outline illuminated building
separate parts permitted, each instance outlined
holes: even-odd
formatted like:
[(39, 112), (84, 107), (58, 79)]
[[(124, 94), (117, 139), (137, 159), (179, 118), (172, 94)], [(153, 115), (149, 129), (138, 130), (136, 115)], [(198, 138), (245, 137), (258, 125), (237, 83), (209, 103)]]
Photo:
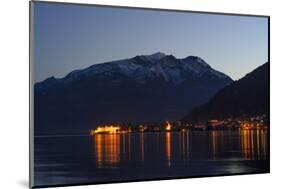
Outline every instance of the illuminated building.
[(90, 132), (91, 135), (102, 133), (110, 133), (108, 134), (116, 133), (120, 132), (120, 126), (108, 125), (104, 125), (106, 126), (100, 126), (95, 129), (92, 129)]
[(165, 128), (166, 131), (171, 131), (172, 127), (172, 126), (169, 121), (166, 121), (166, 125), (167, 124)]

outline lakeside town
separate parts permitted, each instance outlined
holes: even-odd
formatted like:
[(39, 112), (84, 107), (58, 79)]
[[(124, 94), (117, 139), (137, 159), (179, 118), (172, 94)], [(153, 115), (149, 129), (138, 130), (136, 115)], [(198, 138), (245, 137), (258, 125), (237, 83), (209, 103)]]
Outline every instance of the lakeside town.
[(102, 125), (98, 126), (90, 131), (90, 135), (106, 133), (110, 134), (115, 133), (141, 132), (175, 132), (191, 130), (201, 131), (212, 130), (243, 129), (241, 130), (260, 129), (267, 129), (269, 124), (268, 123), (268, 116), (264, 114), (262, 115), (253, 116), (249, 117), (229, 118), (221, 120), (216, 119), (212, 119), (205, 122), (197, 123), (190, 123), (186, 121), (179, 121), (173, 122), (167, 121), (163, 123), (141, 124), (134, 124), (130, 123), (126, 124), (118, 124)]

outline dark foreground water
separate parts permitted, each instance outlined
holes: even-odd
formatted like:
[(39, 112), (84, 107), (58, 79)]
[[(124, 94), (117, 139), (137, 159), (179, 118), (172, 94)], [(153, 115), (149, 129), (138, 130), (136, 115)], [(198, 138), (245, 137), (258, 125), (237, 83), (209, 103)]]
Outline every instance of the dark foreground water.
[(174, 178), (179, 177), (186, 177), (224, 175), (246, 173), (260, 173), (269, 171), (268, 142), (268, 132), (265, 130), (239, 130), (235, 131), (194, 131), (158, 133), (137, 133), (115, 134), (98, 134), (94, 136), (45, 136), (35, 137), (34, 166), (34, 182), (36, 186), (64, 184), (91, 183), (96, 183), (114, 181), (127, 181), (141, 179)]

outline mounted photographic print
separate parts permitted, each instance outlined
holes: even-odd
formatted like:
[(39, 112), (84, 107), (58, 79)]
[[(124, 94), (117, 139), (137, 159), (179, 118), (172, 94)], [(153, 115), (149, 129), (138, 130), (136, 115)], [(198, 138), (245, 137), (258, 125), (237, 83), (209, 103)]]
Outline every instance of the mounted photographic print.
[(269, 138), (269, 17), (265, 16), (140, 8), (80, 4), (31, 1), (30, 6), (30, 187), (44, 187), (154, 180), (247, 174), (266, 173), (270, 172)]

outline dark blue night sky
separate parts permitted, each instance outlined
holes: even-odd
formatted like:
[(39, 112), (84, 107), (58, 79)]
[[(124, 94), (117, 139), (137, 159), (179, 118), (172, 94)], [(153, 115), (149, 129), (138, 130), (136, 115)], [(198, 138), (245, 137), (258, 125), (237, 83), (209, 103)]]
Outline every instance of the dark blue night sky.
[(41, 81), (51, 76), (63, 77), (72, 70), (85, 68), (91, 65), (108, 61), (129, 58), (136, 55), (147, 54), (151, 54), (159, 51), (168, 54), (172, 54), (180, 59), (190, 55), (194, 55), (199, 56), (214, 68), (223, 72), (235, 79), (239, 79), (252, 70), (267, 61), (268, 53), (268, 31), (267, 18), (263, 17), (256, 17), (234, 16), (202, 14), (195, 13), (132, 9), (57, 4), (43, 3), (37, 2), (34, 7), (35, 13), (35, 82)]

